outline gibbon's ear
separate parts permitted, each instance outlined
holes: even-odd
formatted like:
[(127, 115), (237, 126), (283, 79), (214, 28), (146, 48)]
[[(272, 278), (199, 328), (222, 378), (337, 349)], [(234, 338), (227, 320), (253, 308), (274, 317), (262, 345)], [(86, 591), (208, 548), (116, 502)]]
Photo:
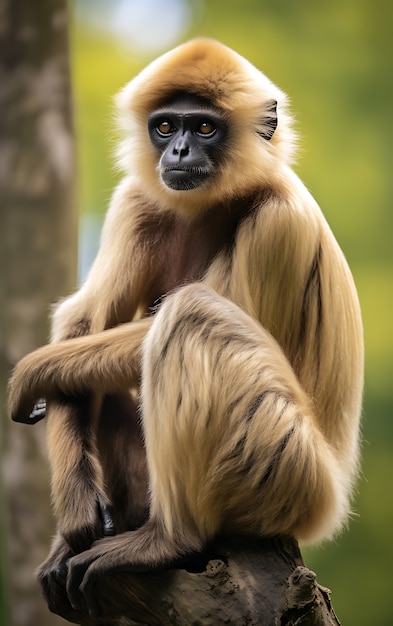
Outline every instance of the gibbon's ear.
[(277, 127), (278, 122), (277, 111), (277, 101), (273, 100), (266, 103), (265, 108), (265, 113), (263, 117), (260, 121), (260, 125), (257, 129), (257, 133), (263, 138), (268, 141), (271, 139)]

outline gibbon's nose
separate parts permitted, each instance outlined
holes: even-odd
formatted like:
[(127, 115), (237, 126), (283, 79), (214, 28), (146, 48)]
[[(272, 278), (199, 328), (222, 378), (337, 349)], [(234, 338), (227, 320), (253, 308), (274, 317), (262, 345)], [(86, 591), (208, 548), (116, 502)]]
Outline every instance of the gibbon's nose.
[(179, 156), (179, 160), (183, 157), (187, 157), (189, 154), (190, 150), (188, 142), (185, 136), (181, 136), (176, 142), (173, 149), (173, 155)]

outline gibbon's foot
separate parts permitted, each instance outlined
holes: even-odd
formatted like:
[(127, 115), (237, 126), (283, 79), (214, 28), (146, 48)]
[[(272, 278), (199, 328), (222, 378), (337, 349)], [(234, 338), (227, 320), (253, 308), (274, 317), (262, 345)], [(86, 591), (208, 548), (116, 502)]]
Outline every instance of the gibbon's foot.
[(67, 592), (69, 601), (74, 611), (80, 611), (83, 606), (86, 605), (90, 615), (93, 619), (97, 619), (101, 617), (101, 609), (99, 605), (96, 590), (96, 585), (99, 577), (121, 568), (109, 562), (103, 555), (105, 548), (104, 544), (109, 540), (103, 540), (98, 542), (90, 549), (78, 555), (71, 558), (68, 562)]
[(35, 404), (32, 410), (28, 416), (22, 416), (21, 414), (12, 416), (13, 421), (21, 423), (34, 425), (35, 424), (46, 417), (46, 400), (40, 398)]
[(176, 559), (176, 554), (169, 542), (153, 553), (150, 536), (146, 539), (143, 532), (139, 529), (97, 541), (90, 549), (71, 558), (68, 562), (67, 591), (70, 603), (74, 610), (79, 610), (86, 605), (90, 615), (94, 619), (101, 617), (101, 609), (99, 605), (99, 595), (97, 588), (98, 582), (116, 572), (125, 571), (139, 573), (155, 571), (172, 566)]
[(69, 570), (67, 581), (67, 589), (68, 599), (74, 611), (80, 611), (84, 604), (86, 604), (90, 615), (93, 619), (97, 619), (101, 617), (101, 611), (95, 590), (97, 579), (92, 573), (87, 574), (88, 569), (94, 561), (94, 556), (91, 554), (92, 550), (86, 552), (71, 559), (68, 564)]
[(65, 549), (62, 557), (57, 553), (48, 558), (38, 569), (37, 576), (50, 611), (58, 615), (71, 622), (79, 623), (78, 616), (72, 607), (67, 596), (66, 585), (67, 575), (68, 571), (67, 562), (72, 554), (69, 549)]

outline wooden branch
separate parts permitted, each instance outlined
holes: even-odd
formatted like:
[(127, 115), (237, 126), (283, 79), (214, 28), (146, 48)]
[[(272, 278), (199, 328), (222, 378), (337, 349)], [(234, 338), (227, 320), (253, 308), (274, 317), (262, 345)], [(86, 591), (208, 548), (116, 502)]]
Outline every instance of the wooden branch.
[(209, 554), (187, 563), (187, 569), (174, 569), (146, 574), (117, 573), (101, 580), (97, 586), (97, 599), (105, 616), (102, 620), (95, 621), (82, 612), (62, 616), (83, 626), (96, 626), (100, 624), (107, 626), (216, 626), (227, 625), (282, 626), (306, 625), (339, 626), (339, 622), (331, 606), (329, 590), (317, 584), (316, 575), (305, 567), (296, 541), (291, 538), (281, 537), (270, 539), (237, 536), (229, 538), (219, 538), (209, 550)]

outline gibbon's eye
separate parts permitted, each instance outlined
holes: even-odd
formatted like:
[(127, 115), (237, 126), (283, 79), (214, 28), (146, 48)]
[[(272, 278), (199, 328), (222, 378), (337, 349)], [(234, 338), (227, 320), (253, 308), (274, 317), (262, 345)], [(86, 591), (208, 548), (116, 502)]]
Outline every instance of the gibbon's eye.
[(162, 136), (168, 136), (172, 134), (176, 129), (173, 125), (169, 120), (162, 120), (156, 127), (157, 132)]
[(207, 120), (203, 120), (200, 124), (196, 132), (199, 136), (209, 137), (215, 134), (216, 130), (216, 126), (213, 125), (213, 123)]

